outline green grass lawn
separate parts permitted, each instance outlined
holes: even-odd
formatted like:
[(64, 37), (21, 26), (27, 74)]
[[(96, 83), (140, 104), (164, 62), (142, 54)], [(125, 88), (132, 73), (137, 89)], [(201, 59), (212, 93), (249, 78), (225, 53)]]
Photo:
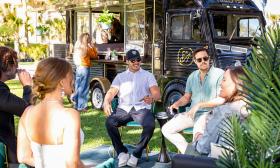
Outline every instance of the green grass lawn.
[[(87, 150), (88, 149), (97, 147), (103, 145), (111, 145), (111, 142), (109, 137), (106, 131), (105, 124), (105, 117), (102, 111), (98, 110), (93, 110), (92, 108), (88, 108), (91, 109), (86, 113), (82, 113), (81, 116), (81, 122), (82, 128), (85, 134), (85, 140), (82, 146), (81, 151)], [(141, 128), (135, 128), (130, 127), (130, 128), (125, 127), (122, 131), (122, 138), (124, 143), (133, 144), (134, 144), (139, 141), (141, 130)], [(150, 142), (149, 143), (150, 150), (155, 151), (160, 151), (161, 137), (160, 129), (158, 124), (157, 122), (156, 128), (154, 132), (154, 134)], [(7, 83), (10, 88), (11, 92), (12, 92), (20, 97), (22, 97), (22, 87), (19, 82), (18, 80), (12, 80), (7, 82)], [(175, 146), (168, 142), (167, 143), (168, 151), (177, 152), (177, 150)], [(71, 105), (67, 100), (66, 98), (64, 102), (64, 103), (66, 107), (70, 107)], [(190, 135), (185, 135), (189, 142), (190, 141), (192, 137)], [(14, 117), (16, 118), (16, 126), (18, 122), (18, 117)], [(88, 105), (91, 107), (90, 102)]]

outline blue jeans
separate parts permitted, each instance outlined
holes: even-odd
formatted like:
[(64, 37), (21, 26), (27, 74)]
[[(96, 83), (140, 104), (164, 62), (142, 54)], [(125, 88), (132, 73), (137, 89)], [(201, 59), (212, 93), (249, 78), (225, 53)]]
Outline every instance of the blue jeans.
[(75, 85), (75, 92), (73, 98), (73, 99), (75, 102), (75, 109), (79, 110), (83, 110), (83, 109), (87, 108), (88, 97), (89, 87), (89, 81), (90, 69), (89, 67), (77, 66), (76, 70)]

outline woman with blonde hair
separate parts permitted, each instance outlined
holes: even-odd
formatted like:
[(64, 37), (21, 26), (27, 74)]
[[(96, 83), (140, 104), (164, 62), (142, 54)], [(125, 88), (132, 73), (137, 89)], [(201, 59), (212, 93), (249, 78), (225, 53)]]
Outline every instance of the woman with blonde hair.
[(95, 42), (92, 42), (89, 34), (88, 33), (84, 33), (80, 35), (79, 39), (76, 43), (74, 47), (74, 53), (73, 57), (76, 68), (75, 90), (75, 92), (73, 96), (73, 99), (75, 103), (75, 108), (79, 111), (87, 111), (87, 101), (88, 101), (87, 97), (89, 90), (89, 79), (91, 63), (91, 59), (98, 59), (97, 50), (95, 46)]
[(84, 167), (80, 159), (80, 146), (83, 139), (83, 135), (80, 126), (80, 115), (75, 109), (69, 108), (65, 108), (63, 104), (63, 96), (72, 94), (73, 88), (73, 74), (71, 65), (63, 59), (55, 58), (48, 58), (41, 61), (38, 65), (33, 78), (33, 83), (34, 105), (27, 108), (24, 112), (19, 122), (18, 133), (18, 143), (17, 156), (20, 163), (24, 163), (37, 168), (49, 168), (57, 167), (61, 168), (66, 167)]

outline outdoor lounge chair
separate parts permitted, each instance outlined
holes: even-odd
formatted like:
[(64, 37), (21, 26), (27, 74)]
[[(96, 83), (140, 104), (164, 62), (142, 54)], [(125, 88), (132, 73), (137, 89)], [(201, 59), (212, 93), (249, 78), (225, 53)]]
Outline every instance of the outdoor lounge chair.
[[(134, 121), (132, 121), (128, 122), (125, 126), (120, 127), (120, 134), (122, 137), (122, 127), (142, 127), (140, 124)], [(111, 103), (112, 107), (112, 110), (113, 112), (116, 111), (118, 104), (118, 98), (114, 98)], [(149, 160), (149, 155), (148, 155), (150, 151), (149, 148), (149, 147), (147, 144), (146, 151), (146, 160)], [(154, 104), (152, 107), (152, 111), (153, 113)]]

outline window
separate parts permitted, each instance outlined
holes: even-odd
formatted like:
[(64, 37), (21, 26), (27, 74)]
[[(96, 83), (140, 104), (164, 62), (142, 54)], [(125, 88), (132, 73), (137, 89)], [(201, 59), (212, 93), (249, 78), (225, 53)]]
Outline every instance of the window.
[(259, 35), (261, 34), (259, 24), (259, 20), (254, 18), (250, 18), (246, 19), (243, 19), (239, 20), (239, 36), (242, 37), (256, 37), (254, 36)]
[(78, 37), (83, 33), (89, 33), (89, 16), (88, 12), (78, 12), (77, 15), (77, 37)]
[(144, 4), (140, 3), (142, 4), (134, 4), (130, 6), (127, 6), (126, 16), (127, 22), (127, 40), (130, 41), (136, 41), (143, 40), (144, 38), (144, 23), (145, 15)]
[(223, 38), (232, 39), (232, 38), (253, 37), (261, 34), (260, 23), (257, 17), (255, 16), (251, 16), (243, 14), (233, 13), (228, 13), (224, 14), (218, 13), (213, 13), (212, 16), (212, 20), (214, 28), (214, 36), (219, 38)]
[(125, 30), (125, 43), (126, 43), (125, 47), (125, 51), (127, 51), (131, 49), (135, 49), (139, 51), (141, 55), (144, 54), (144, 46), (143, 46), (145, 38), (145, 4), (143, 3), (138, 3), (136, 4), (130, 4), (125, 6), (125, 25), (126, 23)]
[(176, 40), (187, 40), (191, 39), (191, 32), (192, 28), (191, 24), (190, 15), (176, 15), (171, 17), (170, 35), (170, 37), (171, 39)]

